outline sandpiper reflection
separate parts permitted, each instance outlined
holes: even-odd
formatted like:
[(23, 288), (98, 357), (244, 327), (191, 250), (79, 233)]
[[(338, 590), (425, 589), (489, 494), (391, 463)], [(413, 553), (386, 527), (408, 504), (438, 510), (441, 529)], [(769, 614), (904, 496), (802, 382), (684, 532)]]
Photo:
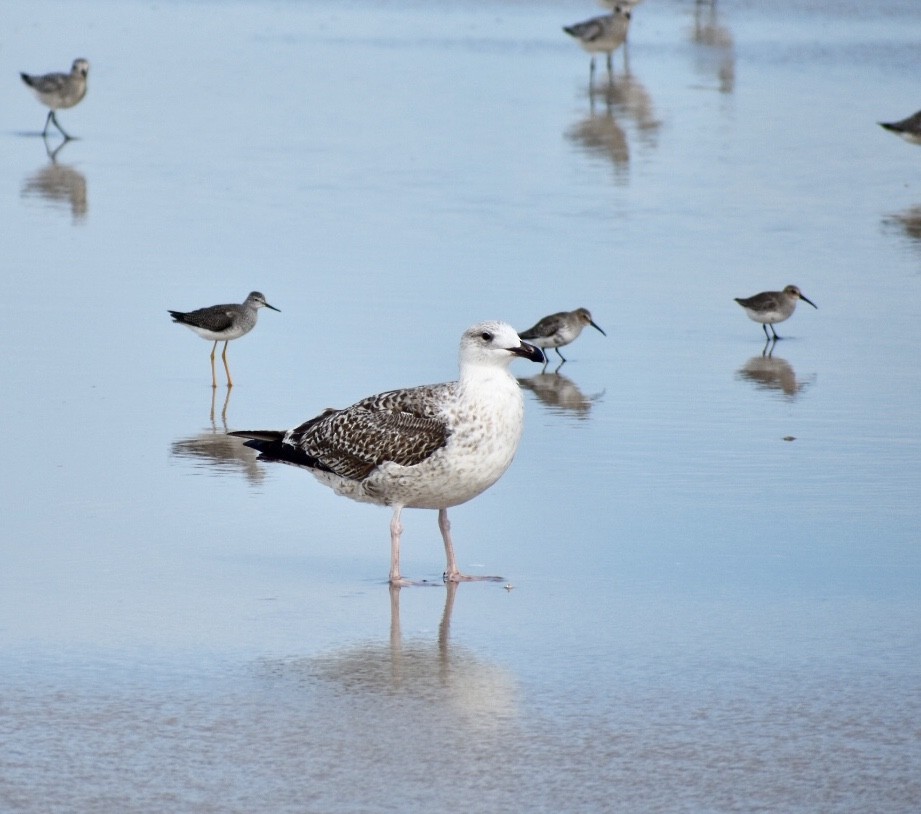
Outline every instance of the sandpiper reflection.
[(729, 28), (720, 21), (715, 0), (695, 0), (693, 27), (691, 33), (691, 40), (697, 46), (694, 55), (696, 72), (705, 77), (715, 76), (717, 83), (717, 88), (720, 93), (729, 94), (733, 92), (735, 83), (735, 64), (736, 60), (733, 36)]
[(501, 667), (483, 660), (468, 648), (450, 642), (450, 623), (459, 583), (446, 583), (445, 604), (435, 640), (419, 636), (407, 639), (402, 632), (400, 614), (401, 587), (390, 586), (390, 630), (388, 639), (356, 644), (318, 656), (275, 661), (263, 664), (273, 679), (329, 690), (327, 702), (338, 707), (335, 716), (348, 726), (352, 717), (360, 714), (364, 731), (388, 731), (412, 721), (419, 736), (425, 738), (431, 732), (437, 737), (447, 724), (483, 735), (499, 731), (517, 716), (518, 692), (515, 678)]
[(630, 162), (630, 147), (624, 126), (632, 123), (641, 144), (655, 146), (661, 122), (656, 115), (650, 94), (642, 83), (628, 69), (624, 72), (589, 88), (589, 115), (571, 127), (566, 134), (567, 138), (578, 145), (588, 154), (604, 158), (612, 163), (619, 176), (625, 174)]
[(558, 369), (554, 372), (543, 372), (535, 376), (518, 379), (520, 386), (533, 393), (538, 399), (551, 413), (572, 415), (581, 420), (587, 420), (594, 403), (600, 400), (605, 391), (586, 396), (571, 379), (560, 373)]
[(908, 238), (914, 242), (921, 242), (921, 205), (915, 205), (900, 213), (888, 216), (883, 219), (884, 225), (888, 227), (895, 227), (903, 233)]
[(753, 383), (757, 389), (779, 392), (786, 399), (793, 400), (810, 385), (814, 382), (814, 375), (806, 380), (798, 380), (792, 365), (785, 359), (773, 355), (776, 340), (771, 339), (766, 342), (761, 354), (750, 358), (737, 372), (737, 378)]
[(62, 205), (69, 208), (74, 222), (78, 223), (84, 220), (88, 212), (87, 183), (84, 175), (71, 166), (58, 162), (58, 156), (69, 141), (65, 140), (52, 149), (47, 139), (43, 139), (50, 162), (25, 179), (21, 191), (21, 198), (40, 198), (55, 206)]
[(210, 415), (211, 427), (201, 433), (174, 441), (171, 445), (171, 456), (191, 462), (194, 466), (216, 470), (220, 473), (243, 473), (251, 484), (259, 484), (266, 478), (265, 468), (257, 462), (258, 453), (244, 445), (241, 440), (227, 435), (227, 412), (232, 391), (228, 388), (222, 404), (220, 415), (221, 426), (216, 422), (217, 392), (212, 388)]

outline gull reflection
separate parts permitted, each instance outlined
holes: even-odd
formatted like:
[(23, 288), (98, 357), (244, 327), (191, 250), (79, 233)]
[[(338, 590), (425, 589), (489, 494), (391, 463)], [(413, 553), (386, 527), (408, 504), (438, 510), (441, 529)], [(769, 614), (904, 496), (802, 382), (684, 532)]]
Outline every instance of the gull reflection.
[(786, 399), (793, 400), (816, 380), (814, 375), (807, 380), (798, 380), (792, 365), (785, 359), (773, 356), (775, 341), (769, 339), (763, 349), (761, 355), (750, 358), (737, 372), (737, 378), (751, 382), (760, 390), (779, 391)]
[(698, 73), (708, 77), (712, 75), (716, 76), (718, 92), (728, 94), (733, 92), (735, 83), (735, 60), (734, 41), (730, 29), (719, 21), (716, 0), (695, 0), (694, 20), (691, 35), (692, 42), (697, 46), (695, 53), (695, 69)]
[(587, 397), (574, 382), (557, 371), (550, 373), (543, 372), (535, 376), (518, 379), (520, 386), (533, 393), (552, 414), (573, 414), (580, 420), (587, 420), (593, 404), (604, 395), (604, 391)]
[(499, 731), (517, 716), (517, 687), (513, 676), (500, 667), (484, 661), (470, 650), (450, 642), (449, 632), (458, 583), (447, 583), (444, 609), (436, 640), (403, 637), (400, 618), (400, 586), (390, 586), (390, 631), (388, 640), (360, 643), (322, 656), (271, 662), (265, 665), (274, 677), (331, 689), (329, 703), (342, 705), (341, 716), (353, 715), (356, 708), (362, 710), (365, 728), (371, 731), (389, 731), (402, 722), (413, 720), (417, 728), (434, 727), (442, 733), (446, 723), (481, 735)]
[(81, 222), (86, 217), (88, 209), (86, 180), (84, 175), (69, 165), (58, 162), (57, 157), (62, 150), (69, 142), (65, 140), (52, 150), (46, 138), (44, 142), (50, 162), (26, 179), (22, 185), (21, 198), (39, 197), (55, 205), (62, 204), (70, 208), (74, 223)]
[(212, 468), (222, 473), (233, 473), (242, 472), (251, 484), (260, 484), (265, 478), (265, 468), (257, 463), (258, 452), (245, 446), (240, 439), (227, 435), (227, 410), (232, 390), (228, 387), (220, 415), (221, 427), (217, 425), (215, 418), (216, 400), (216, 391), (212, 389), (210, 414), (211, 428), (199, 434), (174, 441), (171, 445), (171, 455), (177, 458), (188, 460), (195, 466), (208, 469)]
[(631, 74), (629, 68), (622, 74), (610, 77), (608, 81), (589, 88), (590, 111), (588, 116), (575, 124), (566, 133), (567, 138), (581, 147), (586, 153), (604, 158), (612, 163), (619, 175), (623, 175), (630, 162), (630, 146), (621, 122), (632, 122), (642, 143), (655, 146), (656, 137), (662, 122), (656, 117), (650, 95), (642, 83)]

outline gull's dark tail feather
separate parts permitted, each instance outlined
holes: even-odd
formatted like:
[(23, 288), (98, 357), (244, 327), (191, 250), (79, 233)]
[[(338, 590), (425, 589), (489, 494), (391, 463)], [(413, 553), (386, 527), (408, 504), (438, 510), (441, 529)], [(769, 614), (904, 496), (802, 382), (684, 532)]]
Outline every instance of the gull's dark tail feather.
[(272, 431), (266, 430), (248, 431), (230, 431), (227, 435), (247, 439), (245, 445), (259, 451), (266, 460), (284, 460), (289, 457), (283, 447), (284, 431)]
[(313, 469), (319, 469), (328, 470), (326, 466), (294, 444), (284, 442), (287, 432), (278, 430), (261, 430), (257, 431), (230, 431), (227, 435), (247, 439), (244, 445), (256, 450), (260, 453), (259, 460), (273, 462), (280, 462)]

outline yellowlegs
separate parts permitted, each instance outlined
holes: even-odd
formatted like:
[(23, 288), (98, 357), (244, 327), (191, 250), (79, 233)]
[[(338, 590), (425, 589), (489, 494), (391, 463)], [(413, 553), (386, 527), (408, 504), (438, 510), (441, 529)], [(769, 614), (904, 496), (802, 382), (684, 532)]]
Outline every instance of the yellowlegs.
[(258, 316), (258, 309), (265, 307), (278, 311), (274, 306), (268, 304), (263, 294), (253, 290), (242, 304), (221, 304), (199, 309), (189, 312), (169, 311), (174, 322), (185, 325), (201, 337), (214, 343), (211, 353), (212, 386), (217, 388), (214, 359), (218, 341), (225, 341), (222, 357), (227, 377), (228, 387), (232, 387), (233, 383), (226, 358), (228, 342), (241, 337), (251, 331), (256, 324)]
[[(761, 323), (766, 337), (775, 340), (780, 339), (772, 325), (786, 320), (794, 313), (798, 300), (803, 300), (817, 309), (816, 305), (801, 293), (798, 287), (794, 285), (788, 285), (781, 291), (774, 291), (762, 292), (748, 298), (735, 298), (736, 302), (745, 309), (746, 313), (751, 320)], [(773, 336), (768, 334), (768, 325), (770, 325)]]
[(67, 141), (72, 138), (59, 124), (55, 115), (55, 110), (73, 107), (83, 99), (87, 90), (87, 77), (90, 63), (84, 59), (76, 59), (73, 63), (70, 73), (52, 73), (41, 75), (20, 74), (23, 81), (35, 94), (41, 103), (50, 108), (42, 135), (46, 138), (49, 125), (53, 123)]
[(594, 322), (590, 312), (584, 308), (580, 308), (573, 311), (556, 313), (543, 318), (532, 327), (520, 333), (520, 337), (543, 349), (555, 348), (563, 364), (567, 361), (560, 351), (560, 347), (570, 344), (580, 335), (585, 326), (590, 325), (606, 336), (605, 332)]
[(879, 123), (881, 127), (900, 136), (911, 143), (917, 144), (921, 144), (921, 110), (914, 114), (900, 121), (887, 123), (883, 122)]
[(604, 15), (562, 28), (565, 32), (575, 38), (586, 52), (591, 53), (590, 74), (590, 86), (593, 82), (595, 69), (595, 54), (605, 53), (608, 75), (612, 75), (612, 53), (626, 41), (631, 17), (630, 11), (617, 4), (610, 15)]
[(237, 431), (230, 434), (249, 439), (248, 444), (260, 451), (262, 460), (283, 462), (306, 468), (323, 484), (354, 500), (392, 508), (390, 584), (407, 585), (400, 572), (401, 513), (404, 508), (436, 509), (446, 556), (445, 581), (455, 582), (476, 578), (460, 573), (455, 556), (446, 509), (470, 501), (497, 481), (512, 462), (523, 428), (523, 399), (517, 382), (508, 371), (508, 365), (517, 356), (543, 363), (542, 351), (522, 341), (509, 325), (499, 322), (483, 322), (465, 330), (460, 342), (460, 376), (458, 381), (390, 391), (361, 400), (346, 409), (329, 409), (289, 431)]

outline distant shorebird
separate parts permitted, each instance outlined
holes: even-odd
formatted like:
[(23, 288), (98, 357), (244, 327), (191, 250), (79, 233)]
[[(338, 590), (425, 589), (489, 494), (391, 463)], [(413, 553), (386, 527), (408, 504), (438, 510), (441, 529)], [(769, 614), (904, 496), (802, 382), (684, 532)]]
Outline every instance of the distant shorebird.
[(921, 110), (914, 114), (900, 121), (887, 123), (883, 122), (879, 123), (881, 127), (900, 136), (911, 143), (916, 144), (921, 144)]
[(392, 507), (390, 584), (407, 585), (400, 572), (401, 513), (404, 508), (436, 509), (446, 556), (445, 581), (454, 582), (472, 579), (458, 571), (446, 509), (471, 500), (495, 483), (511, 464), (522, 433), (524, 407), (520, 388), (507, 369), (512, 359), (520, 357), (543, 363), (541, 350), (523, 342), (509, 325), (499, 322), (484, 322), (465, 330), (460, 343), (460, 376), (458, 381), (391, 391), (366, 398), (343, 410), (329, 409), (289, 431), (238, 431), (229, 434), (249, 439), (248, 445), (260, 451), (262, 460), (283, 462), (308, 469), (320, 482), (349, 499)]
[(597, 17), (563, 28), (564, 32), (574, 37), (585, 50), (591, 54), (590, 73), (590, 85), (593, 81), (595, 70), (595, 54), (605, 52), (608, 75), (612, 75), (612, 53), (626, 41), (631, 17), (630, 10), (616, 4), (611, 14)]
[[(736, 302), (743, 307), (751, 320), (761, 323), (765, 334), (768, 339), (780, 339), (772, 325), (786, 320), (794, 313), (798, 300), (802, 300), (816, 308), (818, 307), (800, 292), (798, 287), (794, 285), (788, 285), (781, 291), (774, 291), (762, 292), (748, 298), (735, 298)], [(768, 325), (771, 326), (772, 337), (768, 333)]]
[(214, 359), (218, 341), (225, 341), (222, 357), (227, 377), (228, 387), (232, 387), (233, 383), (226, 358), (228, 342), (241, 337), (251, 331), (256, 324), (258, 316), (258, 309), (266, 307), (276, 311), (280, 310), (267, 303), (262, 293), (253, 290), (242, 304), (224, 304), (207, 307), (188, 312), (168, 311), (174, 322), (185, 325), (201, 337), (214, 343), (211, 353), (212, 386), (217, 388)]
[(40, 102), (50, 108), (42, 135), (46, 138), (49, 125), (53, 123), (67, 141), (73, 138), (59, 124), (55, 115), (55, 110), (73, 107), (83, 99), (87, 90), (87, 77), (90, 63), (84, 59), (76, 59), (73, 63), (70, 73), (52, 73), (41, 75), (20, 74), (23, 82), (34, 92)]
[(584, 308), (580, 308), (573, 311), (556, 313), (543, 318), (532, 327), (520, 333), (520, 337), (543, 349), (555, 348), (563, 364), (567, 361), (560, 351), (560, 347), (570, 344), (580, 335), (585, 326), (590, 325), (606, 336), (606, 334), (593, 320), (590, 312)]

